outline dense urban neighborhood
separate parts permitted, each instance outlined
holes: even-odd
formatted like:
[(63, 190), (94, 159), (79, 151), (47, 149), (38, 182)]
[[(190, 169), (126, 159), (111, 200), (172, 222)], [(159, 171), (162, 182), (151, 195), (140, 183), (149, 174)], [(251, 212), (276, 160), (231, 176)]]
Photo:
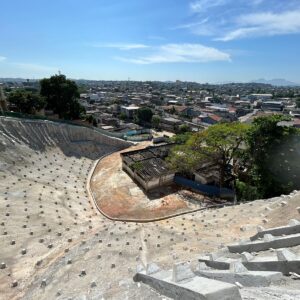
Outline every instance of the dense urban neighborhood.
[[(145, 128), (151, 128), (176, 133), (187, 131), (198, 131), (217, 123), (237, 121), (244, 123), (251, 123), (254, 117), (276, 113), (287, 115), (291, 117), (290, 126), (300, 127), (300, 86), (282, 87), (256, 83), (237, 83), (213, 85), (177, 81), (173, 82), (146, 82), (124, 81), (95, 81), (77, 80), (78, 92), (77, 98), (85, 111), (84, 116), (87, 120), (92, 121), (93, 125), (109, 132), (122, 133), (126, 134), (128, 131)], [(9, 95), (21, 90), (34, 94), (40, 91), (40, 82), (33, 80), (0, 80), (4, 94), (9, 98)], [(55, 117), (54, 111), (45, 106), (41, 110), (36, 109), (36, 114)], [(17, 103), (8, 103), (10, 111), (25, 112)]]
[[(101, 133), (133, 142), (152, 141), (152, 149), (142, 149), (122, 154), (123, 168), (146, 191), (172, 184), (182, 185), (214, 197), (248, 200), (279, 195), (299, 187), (300, 170), (293, 162), (297, 157), (297, 152), (287, 153), (287, 148), (296, 149), (299, 145), (300, 111), (300, 87), (294, 86), (283, 87), (257, 83), (236, 83), (215, 85), (176, 81), (172, 82), (97, 81), (71, 80), (59, 74), (39, 81), (29, 80), (2, 80), (2, 110), (4, 115), (22, 114), (25, 118), (29, 113), (37, 118), (47, 118), (95, 128)], [(280, 175), (283, 167), (287, 170), (284, 178)]]

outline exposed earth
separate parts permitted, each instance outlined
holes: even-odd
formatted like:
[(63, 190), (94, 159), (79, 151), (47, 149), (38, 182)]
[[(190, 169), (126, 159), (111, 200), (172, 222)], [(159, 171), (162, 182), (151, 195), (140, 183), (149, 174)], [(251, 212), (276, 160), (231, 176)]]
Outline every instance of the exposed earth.
[(210, 206), (218, 203), (207, 197), (179, 187), (175, 185), (165, 186), (146, 193), (136, 182), (134, 182), (128, 174), (122, 170), (122, 161), (119, 153), (144, 148), (150, 145), (150, 142), (143, 142), (128, 149), (114, 153), (105, 157), (98, 162), (92, 174), (90, 185), (91, 192), (98, 207), (104, 215), (116, 220), (126, 220), (143, 221), (156, 220), (174, 215), (195, 211), (210, 205)]
[[(267, 227), (286, 225), (289, 219), (298, 217), (296, 208), (300, 202), (300, 193), (266, 200), (260, 200), (235, 206), (196, 212), (160, 221), (147, 223), (121, 222), (109, 220), (97, 210), (87, 191), (87, 181), (98, 158), (115, 151), (114, 155), (108, 158), (113, 167), (117, 166), (117, 172), (107, 173), (110, 165), (98, 165), (100, 174), (106, 175), (108, 181), (97, 181), (98, 195), (108, 203), (112, 194), (108, 194), (113, 183), (123, 180), (127, 183), (114, 200), (128, 199), (144, 194), (139, 190), (130, 191), (130, 177), (120, 169), (117, 152), (129, 146), (125, 142), (106, 137), (89, 129), (49, 122), (7, 119), (0, 117), (0, 264), (4, 263), (5, 267), (0, 269), (0, 299), (166, 299), (147, 286), (132, 281), (137, 265), (154, 261), (164, 268), (171, 268), (174, 262), (191, 260), (194, 264), (199, 256), (242, 238), (247, 238), (255, 233), (257, 224)], [(298, 299), (287, 291), (285, 295), (272, 289), (244, 289), (241, 293), (244, 299)], [(110, 205), (104, 207), (116, 215), (125, 211), (128, 216), (132, 216), (131, 211), (117, 208), (120, 204), (116, 202), (116, 206)], [(299, 280), (287, 284), (286, 288), (292, 290), (299, 286)], [(181, 205), (180, 209), (185, 209), (186, 201), (178, 200)], [(143, 199), (151, 206), (154, 200)], [(286, 206), (280, 205), (284, 198)], [(106, 186), (111, 179), (111, 186)]]

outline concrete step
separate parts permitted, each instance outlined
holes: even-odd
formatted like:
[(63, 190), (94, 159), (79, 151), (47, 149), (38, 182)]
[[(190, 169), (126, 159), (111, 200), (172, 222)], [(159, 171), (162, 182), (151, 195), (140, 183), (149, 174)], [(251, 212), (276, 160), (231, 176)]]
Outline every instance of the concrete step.
[[(229, 270), (220, 270), (209, 268), (206, 264), (201, 262), (195, 272), (196, 275), (206, 277), (210, 279), (218, 280), (229, 283), (234, 284), (237, 282), (243, 286), (250, 287), (266, 287), (273, 283), (279, 282), (283, 277), (282, 272), (258, 271), (251, 271), (246, 268), (241, 262), (230, 263)], [(237, 267), (233, 265), (239, 266)]]
[(260, 238), (263, 238), (265, 234), (270, 234), (274, 236), (291, 235), (295, 234), (300, 233), (300, 222), (297, 220), (292, 219), (287, 226), (277, 227), (275, 228), (265, 229), (259, 225), (257, 234), (249, 238), (251, 239), (249, 240), (254, 241)]
[(197, 276), (192, 272), (188, 263), (179, 263), (174, 265), (173, 270), (165, 271), (157, 270), (154, 272), (147, 272), (147, 270), (140, 270), (135, 276), (133, 280), (142, 282), (150, 286), (156, 290), (161, 294), (174, 299), (197, 300), (195, 299), (208, 300), (241, 300), (240, 292), (237, 286), (224, 282)]
[(273, 236), (269, 234), (265, 234), (264, 236), (264, 240), (257, 240), (247, 243), (238, 244), (234, 245), (230, 245), (228, 246), (228, 250), (233, 253), (252, 252), (266, 251), (267, 250), (271, 248), (275, 249), (288, 247), (292, 247), (300, 245), (300, 233), (296, 234), (295, 234), (282, 237), (273, 237)]
[[(289, 275), (291, 271), (300, 275), (300, 257), (292, 253), (287, 249), (280, 249), (272, 256), (249, 256), (244, 253), (238, 258), (218, 257), (214, 259), (208, 256), (199, 258), (199, 262), (203, 262), (209, 267), (220, 270), (229, 270), (230, 264), (236, 261), (240, 262), (250, 271), (265, 271), (280, 272), (285, 275)], [(251, 259), (247, 259), (248, 256)]]

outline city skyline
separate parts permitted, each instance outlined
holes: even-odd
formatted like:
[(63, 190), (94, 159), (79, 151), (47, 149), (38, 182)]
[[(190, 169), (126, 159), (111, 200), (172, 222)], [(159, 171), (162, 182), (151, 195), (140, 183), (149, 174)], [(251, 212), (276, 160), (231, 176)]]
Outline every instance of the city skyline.
[(4, 13), (0, 21), (1, 42), (0, 47), (0, 77), (42, 78), (60, 71), (69, 77), (99, 80), (125, 80), (129, 77), (133, 80), (178, 80), (215, 83), (233, 81), (247, 82), (261, 78), (271, 79), (280, 77), (300, 84), (299, 72), (300, 64), (298, 57), (300, 42), (300, 1), (258, 0), (245, 1), (221, 0), (211, 1), (205, 0), (179, 1), (170, 0), (160, 1), (141, 1), (135, 0), (127, 1), (89, 0), (84, 2), (78, 1), (21, 1), (13, 0), (2, 4)]

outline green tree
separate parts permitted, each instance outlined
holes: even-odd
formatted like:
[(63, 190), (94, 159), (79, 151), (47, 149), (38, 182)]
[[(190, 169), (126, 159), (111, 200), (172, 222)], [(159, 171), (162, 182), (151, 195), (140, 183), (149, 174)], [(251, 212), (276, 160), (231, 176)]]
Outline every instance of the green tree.
[(186, 132), (182, 134), (177, 134), (171, 137), (170, 140), (175, 143), (177, 144), (181, 144), (182, 145), (186, 143), (191, 137), (192, 133), (190, 132)]
[(153, 115), (152, 118), (152, 124), (154, 128), (159, 128), (160, 122), (161, 122), (161, 118), (157, 115)]
[(295, 100), (296, 104), (296, 107), (299, 108), (300, 108), (300, 97), (296, 98), (296, 102)]
[(46, 103), (45, 99), (38, 94), (23, 90), (17, 90), (15, 91), (10, 93), (8, 97), (8, 100), (11, 105), (15, 106), (16, 109), (20, 112), (30, 114), (34, 114), (45, 107)]
[(82, 113), (84, 113), (84, 109), (77, 100), (79, 96), (78, 88), (75, 82), (68, 79), (66, 79), (65, 75), (55, 75), (48, 78), (42, 79), (40, 82), (41, 87), (40, 94), (46, 98), (47, 104), (47, 108), (52, 110), (59, 115), (60, 118), (71, 119), (78, 119)]
[(229, 164), (234, 158), (239, 156), (240, 151), (240, 147), (245, 138), (248, 127), (247, 125), (236, 122), (232, 123), (223, 123), (214, 125), (203, 131), (193, 134), (185, 144), (181, 146), (175, 147), (168, 159), (171, 166), (179, 171), (187, 172), (192, 172), (199, 168), (203, 162), (213, 162), (219, 166), (220, 174), (220, 179), (219, 183), (221, 188), (224, 184), (225, 175)]
[(239, 180), (236, 180), (236, 189), (237, 199), (241, 201), (249, 201), (261, 198), (262, 194), (261, 196), (260, 192), (259, 192), (257, 187), (251, 185)]
[(187, 124), (183, 124), (181, 125), (180, 125), (178, 129), (178, 133), (181, 134), (185, 133), (189, 131), (189, 126)]
[(86, 118), (86, 122), (87, 121), (95, 127), (97, 127), (98, 124), (96, 118), (92, 115), (88, 115), (90, 116), (86, 116), (85, 120)]
[(153, 113), (151, 109), (147, 107), (143, 107), (139, 109), (138, 108), (136, 116), (135, 121), (140, 124), (149, 123), (150, 123), (152, 119)]
[(96, 127), (98, 126), (97, 120), (94, 118), (92, 122), (93, 126)]
[(244, 159), (248, 168), (249, 178), (249, 183), (257, 188), (263, 197), (270, 197), (290, 192), (293, 189), (300, 186), (300, 158), (298, 150), (300, 145), (300, 139), (299, 130), (293, 127), (284, 126), (284, 121), (288, 121), (291, 119), (287, 116), (281, 115), (273, 115), (265, 117), (260, 117), (255, 119), (252, 126), (247, 135), (247, 149)]
[(124, 119), (125, 121), (127, 117), (125, 113), (123, 111), (121, 114), (120, 112), (119, 118), (124, 121)]

